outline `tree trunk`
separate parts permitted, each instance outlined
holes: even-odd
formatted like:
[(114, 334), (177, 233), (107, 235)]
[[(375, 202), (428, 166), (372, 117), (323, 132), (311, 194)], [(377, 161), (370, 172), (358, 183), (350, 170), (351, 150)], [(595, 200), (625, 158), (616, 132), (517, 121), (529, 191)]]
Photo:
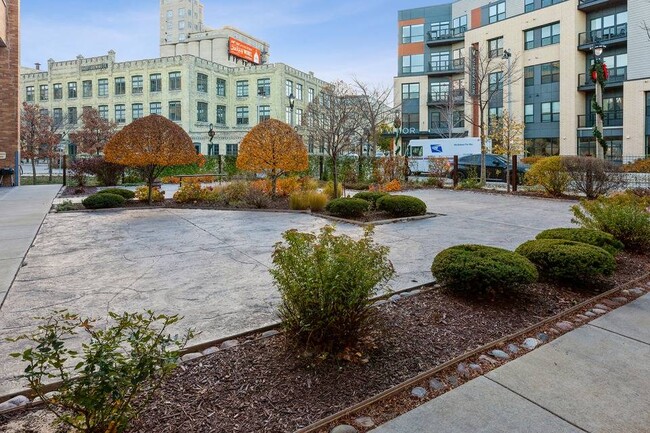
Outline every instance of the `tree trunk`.
[(480, 187), (484, 187), (486, 183), (486, 155), (487, 151), (486, 142), (486, 136), (484, 131), (484, 127), (482, 124), (481, 129), (481, 150), (480, 183)]
[(49, 174), (49, 183), (52, 183), (53, 171), (53, 159), (51, 156), (48, 158)]
[(36, 162), (35, 157), (32, 157), (32, 169), (33, 185), (36, 185)]
[(275, 169), (273, 169), (271, 173), (272, 190), (271, 193), (272, 198), (274, 198), (276, 197), (277, 187), (277, 176), (275, 172)]
[(334, 199), (339, 198), (338, 191), (338, 176), (337, 163), (337, 159), (336, 157), (332, 157), (332, 161), (333, 181), (334, 192), (333, 190)]

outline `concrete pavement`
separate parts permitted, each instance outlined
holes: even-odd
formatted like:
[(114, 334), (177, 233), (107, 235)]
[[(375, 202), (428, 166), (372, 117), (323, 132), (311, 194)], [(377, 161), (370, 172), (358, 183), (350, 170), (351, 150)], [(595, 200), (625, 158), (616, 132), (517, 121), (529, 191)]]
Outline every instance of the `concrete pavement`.
[(463, 385), (373, 430), (372, 433), (455, 433), (478, 432), (486, 433), (509, 432), (541, 433), (545, 432), (640, 433), (650, 431), (650, 314), (650, 293), (632, 302), (556, 339), (532, 352)]

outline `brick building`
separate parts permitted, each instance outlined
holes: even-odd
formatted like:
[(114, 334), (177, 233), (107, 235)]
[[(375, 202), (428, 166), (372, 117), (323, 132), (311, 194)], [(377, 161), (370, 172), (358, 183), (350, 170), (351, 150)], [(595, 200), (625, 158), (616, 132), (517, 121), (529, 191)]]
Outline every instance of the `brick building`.
[[(12, 168), (17, 171), (19, 167), (19, 32), (19, 0), (0, 0), (0, 93), (1, 97), (0, 102), (0, 169)], [(8, 185), (11, 181), (5, 176), (2, 180), (4, 186)]]

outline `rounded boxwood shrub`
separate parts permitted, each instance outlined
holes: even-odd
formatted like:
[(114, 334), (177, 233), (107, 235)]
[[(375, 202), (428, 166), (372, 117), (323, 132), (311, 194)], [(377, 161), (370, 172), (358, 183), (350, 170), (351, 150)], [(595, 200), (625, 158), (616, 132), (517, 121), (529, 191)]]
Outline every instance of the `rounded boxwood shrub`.
[(356, 198), (368, 201), (371, 205), (372, 208), (376, 208), (376, 202), (381, 198), (390, 194), (385, 192), (375, 191), (363, 191), (354, 195), (354, 198)]
[(470, 244), (449, 247), (436, 256), (431, 267), (431, 272), (438, 282), (456, 290), (462, 290), (483, 293), (500, 293), (516, 286), (535, 282), (538, 277), (538, 273), (533, 263), (524, 257), (514, 252), (500, 248)]
[(599, 247), (609, 252), (610, 254), (615, 255), (624, 248), (623, 243), (619, 241), (611, 234), (598, 230), (583, 228), (555, 228), (542, 231), (536, 237), (536, 239), (561, 239), (579, 242)]
[(386, 211), (395, 217), (406, 217), (422, 215), (426, 214), (427, 208), (425, 203), (416, 197), (404, 195), (388, 195), (378, 199), (376, 205), (378, 210)]
[(560, 239), (540, 239), (526, 242), (517, 248), (516, 252), (527, 258), (537, 266), (541, 276), (551, 280), (558, 280), (576, 283), (595, 280), (598, 276), (608, 276), (614, 272), (616, 265), (614, 257), (602, 248), (584, 243)]
[(326, 205), (326, 210), (334, 215), (342, 217), (358, 217), (363, 215), (369, 209), (370, 203), (367, 201), (357, 198), (339, 198), (331, 201)]
[(99, 193), (90, 196), (83, 200), (82, 203), (85, 208), (90, 209), (115, 208), (124, 206), (126, 201), (125, 198), (120, 195), (107, 193)]
[(107, 188), (96, 193), (99, 194), (114, 194), (119, 195), (123, 197), (127, 200), (132, 199), (135, 197), (135, 193), (132, 191), (126, 189), (118, 188)]

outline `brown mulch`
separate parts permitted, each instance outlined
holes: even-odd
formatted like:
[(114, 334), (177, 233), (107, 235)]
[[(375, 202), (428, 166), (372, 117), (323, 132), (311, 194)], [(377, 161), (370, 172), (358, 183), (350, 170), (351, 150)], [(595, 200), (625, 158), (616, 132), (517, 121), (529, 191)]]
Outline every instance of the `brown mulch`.
[(67, 198), (81, 196), (86, 196), (94, 194), (98, 191), (98, 187), (82, 187), (66, 186), (61, 193), (60, 198)]

